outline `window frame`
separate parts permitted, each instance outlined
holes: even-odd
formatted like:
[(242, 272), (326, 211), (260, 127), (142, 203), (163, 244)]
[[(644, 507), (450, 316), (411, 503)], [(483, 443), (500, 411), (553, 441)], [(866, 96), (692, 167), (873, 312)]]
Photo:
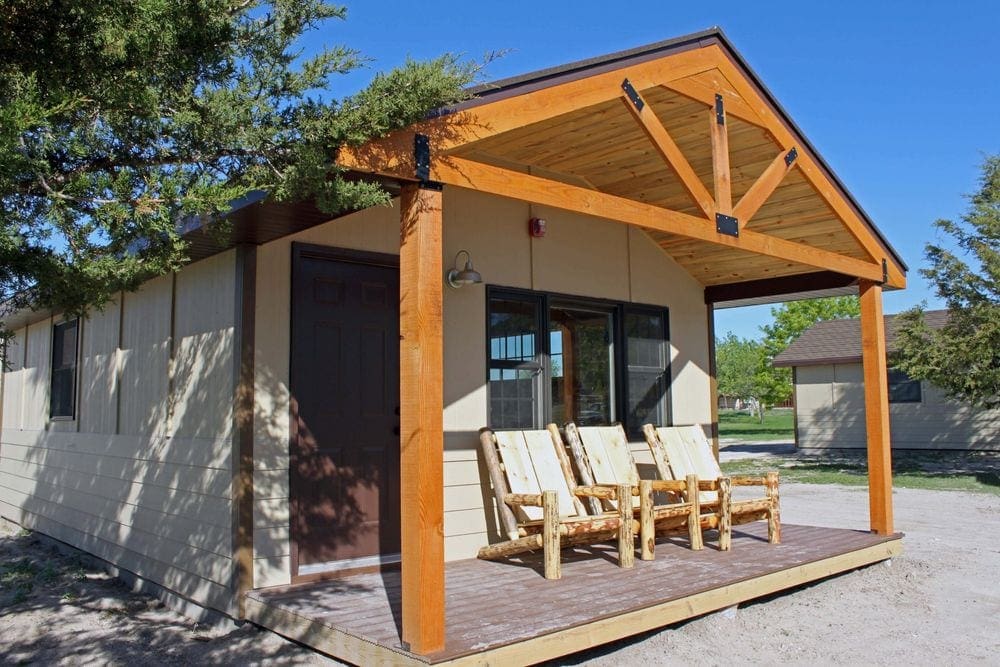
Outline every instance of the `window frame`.
[[(50, 355), (49, 400), (49, 421), (72, 421), (77, 418), (78, 402), (79, 393), (78, 388), (80, 357), (81, 331), (82, 323), (80, 318), (74, 318), (52, 323), (50, 342), (51, 346)], [(71, 380), (70, 409), (68, 414), (56, 414), (55, 392), (54, 392), (56, 372), (71, 370)], [(68, 328), (70, 324), (75, 326), (75, 338), (71, 364), (66, 365), (65, 359), (60, 358), (61, 364), (58, 368), (56, 362), (57, 352), (62, 353), (64, 346), (56, 346), (57, 332), (60, 328)]]
[(541, 357), (536, 389), (540, 404), (534, 411), (536, 421), (532, 428), (542, 428), (552, 421), (550, 315), (551, 306), (606, 312), (612, 316), (613, 353), (612, 358), (612, 399), (613, 421), (622, 423), (631, 438), (643, 426), (628, 424), (628, 355), (624, 316), (628, 314), (654, 314), (662, 318), (663, 326), (664, 362), (663, 426), (672, 424), (672, 376), (671, 369), (669, 307), (660, 305), (618, 301), (609, 299), (494, 285), (486, 285), (484, 307), (486, 365), (485, 372), (487, 421), (489, 428), (499, 431), (519, 429), (512, 427), (497, 427), (491, 423), (492, 397), (490, 386), (490, 371), (495, 368), (491, 353), (490, 329), (491, 303), (497, 298), (538, 303), (538, 313), (536, 346)]
[[(919, 404), (923, 403), (923, 388), (920, 380), (912, 378), (902, 370), (888, 365), (886, 378), (887, 384), (887, 396), (889, 404)], [(893, 386), (897, 387), (916, 386), (916, 398), (902, 398), (893, 395)], [(892, 381), (892, 373), (901, 373), (908, 379), (899, 381)]]

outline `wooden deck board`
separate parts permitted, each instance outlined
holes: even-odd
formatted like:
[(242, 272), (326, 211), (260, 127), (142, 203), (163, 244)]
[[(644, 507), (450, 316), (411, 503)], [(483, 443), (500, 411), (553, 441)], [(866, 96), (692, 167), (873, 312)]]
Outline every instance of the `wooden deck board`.
[[(469, 658), (474, 662), (491, 652), (506, 651), (506, 658), (518, 662), (518, 655), (554, 657), (680, 620), (885, 558), (899, 551), (899, 536), (881, 536), (859, 531), (790, 525), (783, 526), (783, 544), (768, 545), (764, 522), (734, 527), (732, 551), (719, 552), (709, 538), (704, 551), (690, 551), (682, 538), (658, 542), (655, 561), (637, 561), (634, 570), (619, 569), (613, 544), (564, 551), (563, 578), (552, 582), (543, 578), (541, 553), (505, 562), (466, 560), (446, 564), (447, 640), (445, 650), (426, 656), (415, 656), (402, 651), (399, 634), (400, 606), (399, 572), (366, 574), (284, 590), (259, 590), (249, 593), (249, 619), (346, 660), (440, 662)], [(329, 638), (359, 642), (358, 647), (375, 653), (353, 653)], [(517, 646), (548, 642), (541, 652), (516, 654)], [(590, 627), (596, 630), (574, 644), (569, 636), (573, 629)], [(682, 609), (656, 615), (677, 600), (689, 603)], [(633, 621), (608, 628), (608, 619), (629, 618)], [(556, 646), (556, 638), (566, 635), (568, 640)], [(872, 549), (886, 544), (889, 549)]]

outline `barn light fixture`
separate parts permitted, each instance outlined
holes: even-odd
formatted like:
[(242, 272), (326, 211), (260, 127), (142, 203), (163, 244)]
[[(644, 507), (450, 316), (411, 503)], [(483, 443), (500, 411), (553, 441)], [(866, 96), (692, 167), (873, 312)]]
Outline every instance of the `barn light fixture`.
[[(469, 252), (465, 250), (461, 250), (455, 255), (454, 267), (448, 270), (446, 275), (446, 279), (449, 285), (453, 288), (459, 288), (465, 285), (482, 283), (483, 281), (481, 274), (474, 270)], [(459, 257), (464, 253), (466, 257), (466, 262), (464, 268), (460, 270), (458, 269), (459, 261)]]

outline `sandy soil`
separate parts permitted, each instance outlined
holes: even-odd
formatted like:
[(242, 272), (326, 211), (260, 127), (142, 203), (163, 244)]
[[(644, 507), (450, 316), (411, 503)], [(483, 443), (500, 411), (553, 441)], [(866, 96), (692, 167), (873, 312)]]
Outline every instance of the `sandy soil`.
[[(959, 664), (967, 662), (1000, 664), (1000, 496), (901, 489), (895, 492), (897, 528), (907, 533), (904, 555), (887, 564), (880, 564), (562, 660), (558, 664), (617, 665), (658, 664), (740, 665), (745, 664)], [(78, 558), (57, 555), (33, 536), (20, 534), (7, 525), (0, 532), (0, 664), (334, 664), (325, 658), (267, 632), (248, 627), (230, 631), (201, 627), (161, 606), (156, 600), (132, 593), (114, 579), (82, 566)], [(850, 528), (867, 525), (867, 494), (862, 488), (785, 484), (782, 488), (783, 521)]]

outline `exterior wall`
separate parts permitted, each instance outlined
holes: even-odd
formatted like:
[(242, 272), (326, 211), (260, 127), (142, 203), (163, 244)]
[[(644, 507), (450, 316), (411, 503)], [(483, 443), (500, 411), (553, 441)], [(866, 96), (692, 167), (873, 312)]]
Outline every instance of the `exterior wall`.
[[(702, 287), (664, 253), (644, 232), (624, 225), (455, 188), (446, 188), (444, 199), (443, 260), (449, 268), (458, 250), (467, 249), (488, 284), (668, 306), (670, 311), (672, 394), (671, 416), (675, 423), (706, 423), (710, 420), (707, 322)], [(292, 241), (395, 254), (399, 253), (399, 210), (397, 202), (391, 207), (370, 209), (259, 247), (255, 368), (255, 587), (284, 584), (290, 581), (290, 555), (288, 501), (289, 394), (288, 390), (290, 262)], [(444, 309), (445, 546), (447, 560), (471, 557), (498, 532), (487, 472), (478, 455), (478, 431), (487, 421), (485, 290), (479, 285), (456, 290), (445, 289)], [(546, 238), (532, 239), (526, 229), (530, 217), (544, 217), (548, 223)], [(635, 444), (637, 453), (646, 447)]]
[(234, 365), (232, 346), (235, 311), (235, 250), (189, 265), (176, 275), (157, 278), (80, 323), (76, 420), (48, 419), (52, 317), (19, 329), (9, 350), (11, 369), (3, 375), (3, 418), (0, 436), (0, 515), (86, 551), (198, 604), (232, 614), (231, 432)]
[[(860, 363), (797, 367), (795, 393), (798, 434), (798, 447), (805, 449), (822, 448), (866, 448), (866, 437), (862, 367)], [(921, 403), (890, 403), (890, 429), (893, 448), (904, 449), (1000, 450), (1000, 410), (981, 410), (947, 399), (939, 389), (925, 382), (921, 384), (922, 398)]]

